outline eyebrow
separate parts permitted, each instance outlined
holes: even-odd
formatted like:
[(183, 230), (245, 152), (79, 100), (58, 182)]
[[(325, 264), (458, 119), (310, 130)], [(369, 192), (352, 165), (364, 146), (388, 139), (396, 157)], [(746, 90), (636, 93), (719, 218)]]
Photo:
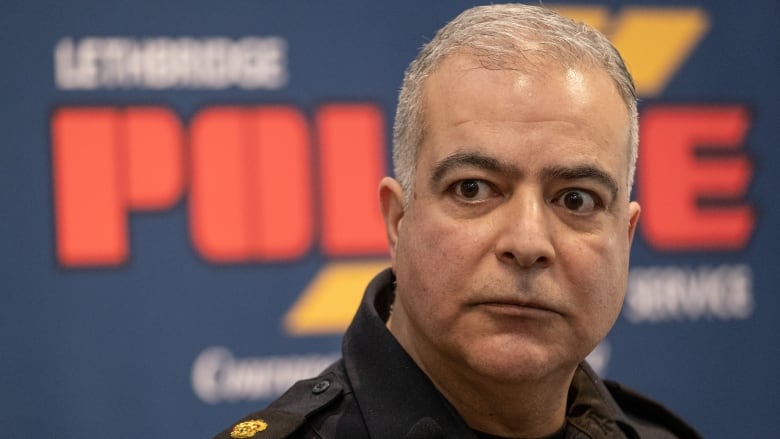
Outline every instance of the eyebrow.
[(482, 169), (487, 171), (508, 174), (514, 176), (520, 176), (522, 173), (518, 168), (510, 164), (501, 161), (495, 158), (473, 152), (458, 152), (444, 158), (435, 165), (432, 175), (431, 183), (435, 185), (441, 181), (448, 173), (455, 169), (466, 167)]
[[(465, 167), (471, 167), (504, 174), (517, 178), (522, 177), (522, 171), (515, 166), (492, 157), (475, 152), (457, 152), (439, 161), (434, 167), (431, 180), (431, 184), (435, 186), (452, 170)], [(614, 198), (619, 193), (619, 186), (616, 180), (608, 173), (596, 166), (586, 164), (570, 167), (548, 167), (543, 170), (543, 175), (550, 179), (575, 180), (589, 179), (597, 182), (608, 189)]]
[(570, 180), (576, 180), (587, 179), (594, 180), (604, 186), (610, 191), (613, 198), (616, 197), (619, 191), (619, 186), (617, 182), (611, 175), (595, 166), (589, 165), (582, 165), (573, 167), (556, 167), (546, 168), (543, 172), (546, 177), (555, 179)]

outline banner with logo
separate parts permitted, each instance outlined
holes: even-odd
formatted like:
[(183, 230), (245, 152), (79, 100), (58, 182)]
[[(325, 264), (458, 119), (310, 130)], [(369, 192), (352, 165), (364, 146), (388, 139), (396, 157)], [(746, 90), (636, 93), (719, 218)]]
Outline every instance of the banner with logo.
[[(0, 429), (3, 437), (209, 437), (246, 413), (261, 408), (299, 378), (314, 375), (339, 356), (340, 338), (369, 279), (389, 263), (375, 185), (390, 170), (390, 133), (402, 71), (441, 25), (475, 2), (249, 0), (169, 2), (26, 2), (11, 0), (0, 5), (0, 142), (0, 280)], [(770, 2), (635, 0), (556, 3), (547, 5), (605, 31), (625, 56), (640, 94), (641, 146), (634, 197), (643, 205), (624, 310), (615, 328), (589, 358), (599, 372), (664, 402), (710, 438), (770, 437), (780, 405), (779, 269), (775, 260), (780, 248), (780, 208), (774, 198), (780, 186), (780, 109), (779, 4)]]

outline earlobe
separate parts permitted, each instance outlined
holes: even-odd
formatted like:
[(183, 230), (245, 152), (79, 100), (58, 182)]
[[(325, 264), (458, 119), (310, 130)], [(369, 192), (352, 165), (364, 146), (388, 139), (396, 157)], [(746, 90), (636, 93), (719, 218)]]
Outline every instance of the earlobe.
[(629, 203), (629, 227), (628, 231), (629, 235), (629, 243), (632, 243), (636, 230), (641, 211), (640, 205), (637, 202), (633, 201)]
[(394, 178), (386, 177), (381, 180), (379, 187), (379, 194), (381, 210), (385, 225), (391, 258), (395, 261), (395, 250), (402, 218), (404, 213), (403, 190), (398, 182)]

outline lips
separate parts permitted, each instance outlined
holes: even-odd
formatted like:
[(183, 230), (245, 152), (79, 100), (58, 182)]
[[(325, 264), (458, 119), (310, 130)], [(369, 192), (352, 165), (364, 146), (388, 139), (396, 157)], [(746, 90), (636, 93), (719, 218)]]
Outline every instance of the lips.
[(548, 305), (535, 302), (497, 299), (499, 300), (486, 300), (475, 303), (475, 306), (485, 308), (497, 313), (523, 315), (562, 314), (555, 308)]

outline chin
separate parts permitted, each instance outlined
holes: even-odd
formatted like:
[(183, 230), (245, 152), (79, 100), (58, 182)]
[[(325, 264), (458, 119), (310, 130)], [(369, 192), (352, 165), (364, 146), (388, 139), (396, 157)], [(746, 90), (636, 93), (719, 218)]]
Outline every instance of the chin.
[(531, 380), (539, 380), (557, 373), (571, 373), (580, 361), (569, 356), (563, 357), (543, 347), (534, 346), (522, 348), (518, 347), (508, 351), (506, 349), (493, 351), (471, 361), (471, 365), (478, 373), (496, 380), (507, 382), (525, 382)]

